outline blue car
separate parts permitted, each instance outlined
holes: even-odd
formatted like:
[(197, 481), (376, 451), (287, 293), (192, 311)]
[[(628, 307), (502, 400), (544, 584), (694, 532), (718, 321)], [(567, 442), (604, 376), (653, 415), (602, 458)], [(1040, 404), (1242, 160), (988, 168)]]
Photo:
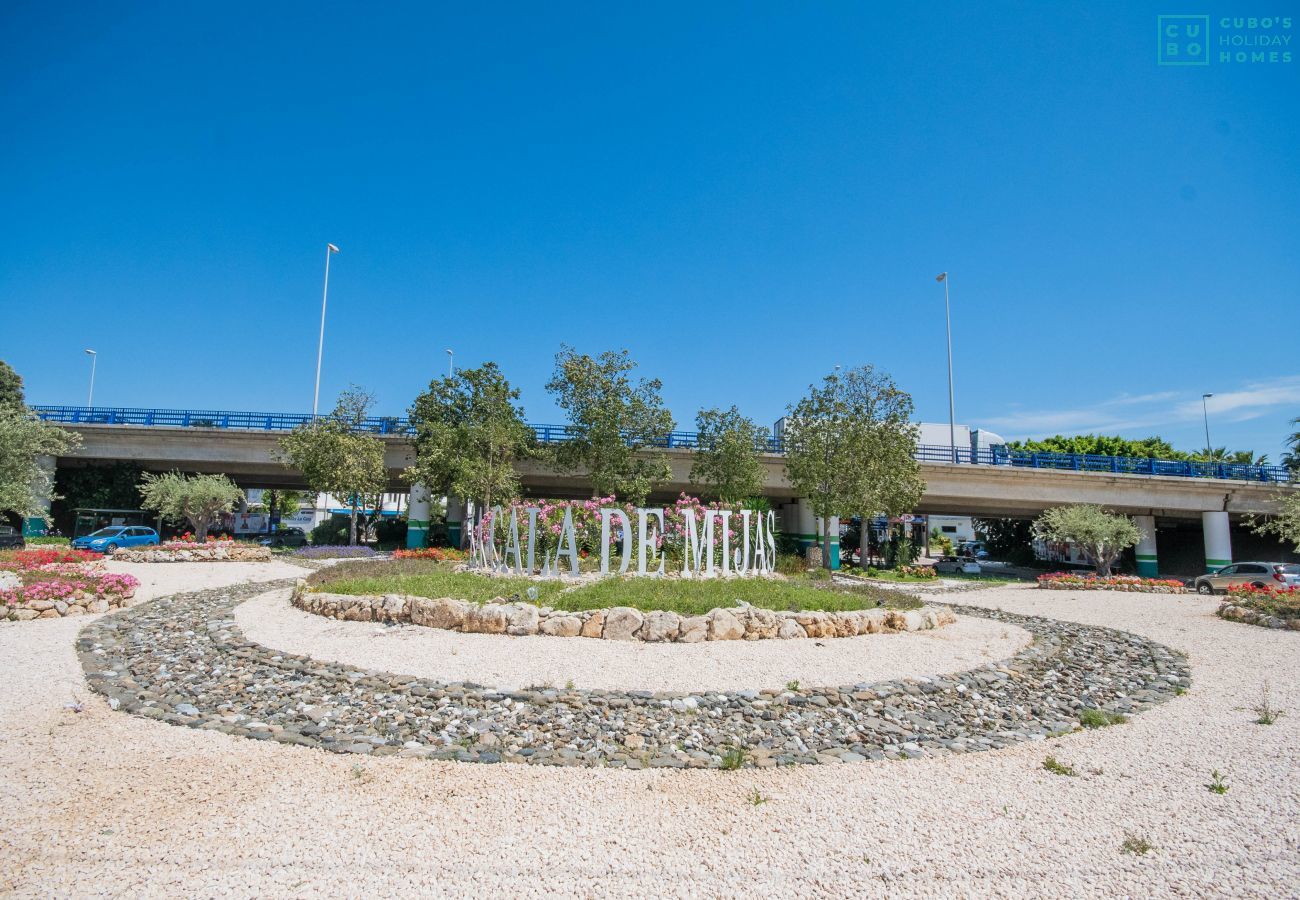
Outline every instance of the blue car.
[(147, 545), (156, 545), (160, 543), (159, 536), (153, 528), (141, 526), (109, 526), (75, 539), (71, 543), (72, 548), (111, 554), (119, 549)]

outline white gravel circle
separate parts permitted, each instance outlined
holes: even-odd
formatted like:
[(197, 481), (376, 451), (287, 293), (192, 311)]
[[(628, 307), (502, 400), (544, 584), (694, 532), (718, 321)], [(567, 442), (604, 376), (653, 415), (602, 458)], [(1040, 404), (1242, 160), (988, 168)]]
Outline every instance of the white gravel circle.
[(589, 689), (693, 692), (780, 688), (795, 680), (805, 687), (849, 684), (960, 671), (1007, 658), (1028, 644), (1032, 637), (1025, 629), (989, 620), (961, 616), (956, 624), (925, 631), (820, 640), (711, 641), (691, 644), (548, 637), (468, 634), (414, 625), (392, 625), (338, 620), (308, 613), (291, 606), (287, 589), (264, 593), (235, 608), (235, 620), (250, 640), (276, 650), (359, 667), (450, 682), (469, 681), (506, 690), (543, 685)]
[[(176, 727), (111, 711), (86, 685), (73, 646), (86, 617), (0, 625), (0, 891), (22, 896), (261, 897), (334, 895), (505, 896), (626, 896), (1295, 897), (1300, 883), (1300, 635), (1217, 620), (1215, 599), (1099, 592), (1048, 592), (1012, 586), (962, 594), (964, 602), (1133, 631), (1190, 653), (1193, 683), (1190, 693), (1137, 716), (1128, 724), (992, 752), (925, 760), (724, 772), (535, 767), (353, 757)], [(1263, 681), (1287, 714), (1268, 727), (1252, 724)], [(1144, 857), (1120, 852), (1126, 834), (1146, 838), (1155, 848)], [(1048, 753), (1081, 774), (1066, 778), (1043, 770)], [(1220, 796), (1206, 790), (1212, 767), (1222, 772), (1231, 789)]]

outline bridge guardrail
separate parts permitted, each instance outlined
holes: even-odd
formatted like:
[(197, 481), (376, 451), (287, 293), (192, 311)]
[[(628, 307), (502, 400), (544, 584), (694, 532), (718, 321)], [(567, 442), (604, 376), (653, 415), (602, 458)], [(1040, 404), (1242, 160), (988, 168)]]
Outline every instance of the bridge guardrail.
[[(1286, 466), (1252, 465), (1077, 454), (1035, 453), (1008, 450), (1004, 447), (986, 448), (975, 451), (968, 447), (920, 445), (914, 457), (920, 461), (1120, 474), (1131, 474), (1167, 477), (1195, 477), (1285, 484), (1295, 478)], [(89, 424), (215, 428), (260, 431), (287, 431), (312, 421), (313, 417), (307, 414), (69, 406), (32, 406), (41, 419), (62, 424)], [(414, 428), (406, 417), (371, 417), (362, 421), (361, 430), (380, 435), (413, 435)], [(567, 425), (531, 424), (537, 442), (551, 444), (571, 440), (575, 431)], [(666, 448), (694, 449), (700, 445), (698, 432), (673, 431), (655, 445)], [(783, 453), (782, 440), (774, 436), (760, 439), (755, 449), (772, 453)]]

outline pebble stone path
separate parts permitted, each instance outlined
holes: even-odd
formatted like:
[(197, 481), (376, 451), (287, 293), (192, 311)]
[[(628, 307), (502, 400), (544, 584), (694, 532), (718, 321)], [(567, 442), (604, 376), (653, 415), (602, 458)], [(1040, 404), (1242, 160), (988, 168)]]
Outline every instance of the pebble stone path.
[(1018, 625), (1034, 634), (1034, 642), (1011, 658), (973, 670), (935, 677), (794, 690), (683, 693), (589, 690), (544, 686), (508, 692), (470, 683), (443, 683), (285, 654), (248, 641), (233, 620), (234, 606), (267, 590), (292, 587), (288, 580), (176, 594), (94, 621), (78, 637), (77, 648), (88, 682), (115, 709), (173, 724), (345, 753), (576, 766), (706, 768), (824, 763), (920, 757), (988, 750), (1069, 732), (1079, 727), (1079, 713), (1091, 707), (1132, 715), (1171, 698), (1191, 684), (1186, 656), (1139, 636), (1114, 630), (963, 605), (959, 613)]

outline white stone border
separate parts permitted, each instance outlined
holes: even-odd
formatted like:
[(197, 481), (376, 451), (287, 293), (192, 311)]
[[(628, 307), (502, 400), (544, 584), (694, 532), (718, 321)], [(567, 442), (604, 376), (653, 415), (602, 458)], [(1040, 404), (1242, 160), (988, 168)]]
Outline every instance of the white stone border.
[(205, 562), (230, 561), (235, 562), (266, 562), (274, 559), (271, 550), (265, 547), (241, 545), (221, 546), (219, 541), (211, 544), (195, 544), (193, 548), (168, 548), (157, 546), (118, 549), (111, 558), (116, 561), (138, 563)]
[(850, 637), (865, 634), (928, 630), (955, 623), (954, 613), (945, 607), (926, 607), (906, 611), (878, 609), (829, 612), (815, 611), (787, 612), (748, 606), (716, 608), (701, 616), (685, 616), (669, 611), (644, 612), (627, 606), (583, 611), (560, 610), (528, 603), (508, 602), (502, 597), (485, 605), (447, 597), (435, 599), (408, 595), (348, 595), (310, 591), (305, 580), (298, 579), (290, 600), (295, 607), (310, 613), (343, 620), (406, 623), (471, 633), (573, 637), (688, 643), (716, 640), (746, 640)]

